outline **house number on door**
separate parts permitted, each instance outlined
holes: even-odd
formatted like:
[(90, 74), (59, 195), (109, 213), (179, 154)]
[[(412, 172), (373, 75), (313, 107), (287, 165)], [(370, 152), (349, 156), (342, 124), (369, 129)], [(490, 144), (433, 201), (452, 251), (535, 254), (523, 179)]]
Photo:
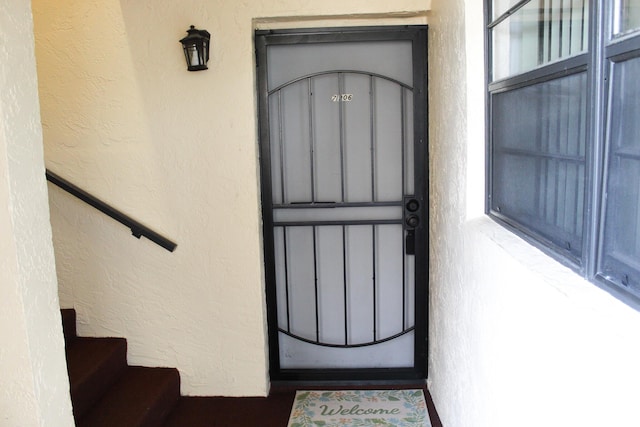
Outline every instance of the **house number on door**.
[(347, 102), (352, 101), (353, 97), (353, 94), (335, 94), (331, 96), (331, 101), (334, 102)]

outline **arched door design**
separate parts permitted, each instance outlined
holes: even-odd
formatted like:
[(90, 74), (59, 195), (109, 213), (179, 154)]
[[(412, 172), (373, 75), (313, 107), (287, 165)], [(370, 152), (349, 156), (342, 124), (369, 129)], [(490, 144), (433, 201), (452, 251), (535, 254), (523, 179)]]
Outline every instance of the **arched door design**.
[(261, 155), (264, 231), (270, 334), (272, 379), (364, 379), (424, 377), (426, 358), (427, 219), (426, 152), (426, 28), (419, 28), (257, 33), (259, 76)]

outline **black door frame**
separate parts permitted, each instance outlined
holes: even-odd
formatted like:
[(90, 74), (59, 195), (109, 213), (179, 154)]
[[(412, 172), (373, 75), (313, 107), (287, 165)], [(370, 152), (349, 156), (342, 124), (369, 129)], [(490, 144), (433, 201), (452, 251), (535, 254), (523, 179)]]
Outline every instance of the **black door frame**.
[[(371, 382), (424, 381), (427, 374), (428, 328), (428, 256), (429, 252), (428, 197), (428, 127), (427, 78), (427, 26), (385, 26), (377, 27), (321, 28), (297, 30), (256, 30), (255, 37), (257, 68), (261, 191), (267, 312), (269, 343), (270, 382), (313, 382), (336, 381), (354, 383)], [(423, 207), (423, 220), (415, 231), (416, 244), (415, 251), (415, 323), (414, 368), (350, 369), (280, 369), (275, 277), (275, 253), (274, 246), (272, 204), (267, 74), (266, 46), (291, 44), (370, 41), (407, 40), (412, 42), (414, 103), (414, 150), (415, 196)]]

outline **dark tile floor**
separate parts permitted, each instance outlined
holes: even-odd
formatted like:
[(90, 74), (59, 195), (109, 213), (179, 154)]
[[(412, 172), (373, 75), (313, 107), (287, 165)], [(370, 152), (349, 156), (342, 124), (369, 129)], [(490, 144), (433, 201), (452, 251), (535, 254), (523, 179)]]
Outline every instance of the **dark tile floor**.
[[(295, 388), (279, 388), (272, 391), (269, 397), (263, 398), (257, 397), (245, 398), (203, 397), (185, 397), (181, 398), (165, 423), (163, 427), (286, 427), (295, 394)], [(429, 393), (424, 389), (430, 416), (433, 427), (442, 427)], [(373, 387), (377, 389), (388, 388), (416, 388), (408, 386), (406, 387)], [(301, 389), (310, 389), (314, 387), (301, 387)], [(315, 387), (323, 389), (330, 389), (330, 387)]]

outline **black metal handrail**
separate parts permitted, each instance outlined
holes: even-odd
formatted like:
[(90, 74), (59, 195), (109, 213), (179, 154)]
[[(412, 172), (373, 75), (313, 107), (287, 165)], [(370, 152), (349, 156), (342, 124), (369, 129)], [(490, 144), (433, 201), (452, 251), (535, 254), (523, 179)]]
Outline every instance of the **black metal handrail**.
[(159, 234), (125, 214), (92, 195), (47, 169), (46, 170), (46, 179), (53, 184), (73, 195), (112, 218), (131, 229), (133, 235), (137, 238), (143, 236), (169, 251), (173, 252), (177, 246), (177, 244)]

